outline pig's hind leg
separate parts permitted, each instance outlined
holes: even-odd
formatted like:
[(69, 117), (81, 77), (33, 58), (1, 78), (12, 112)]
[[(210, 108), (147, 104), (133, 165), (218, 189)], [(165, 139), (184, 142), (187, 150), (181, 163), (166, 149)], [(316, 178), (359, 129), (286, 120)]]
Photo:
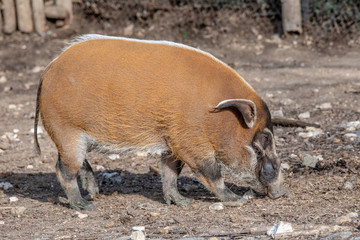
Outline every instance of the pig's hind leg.
[(191, 204), (191, 200), (183, 196), (178, 192), (177, 183), (177, 179), (182, 169), (184, 164), (180, 160), (176, 160), (170, 153), (164, 153), (161, 158), (161, 174), (163, 189), (164, 199), (167, 204), (171, 204), (171, 201), (177, 205), (184, 206)]
[(83, 189), (87, 190), (91, 197), (94, 198), (99, 192), (98, 184), (97, 183), (94, 174), (93, 170), (87, 159), (85, 159), (79, 173), (82, 184)]
[[(73, 129), (68, 131), (64, 128), (61, 137), (61, 141), (57, 141), (57, 136), (52, 135), (58, 148), (59, 156), (56, 166), (56, 174), (58, 179), (68, 198), (69, 203), (71, 208), (78, 210), (84, 209), (87, 210), (91, 210), (96, 207), (90, 202), (82, 198), (77, 181), (77, 178), (80, 172), (82, 172), (82, 178), (89, 178), (90, 175), (90, 181), (86, 181), (88, 183), (96, 180), (95, 179), (91, 180), (93, 176), (93, 173), (90, 166), (86, 161), (85, 158), (87, 150), (87, 142), (82, 138), (80, 133)], [(90, 188), (90, 191), (96, 190)]]

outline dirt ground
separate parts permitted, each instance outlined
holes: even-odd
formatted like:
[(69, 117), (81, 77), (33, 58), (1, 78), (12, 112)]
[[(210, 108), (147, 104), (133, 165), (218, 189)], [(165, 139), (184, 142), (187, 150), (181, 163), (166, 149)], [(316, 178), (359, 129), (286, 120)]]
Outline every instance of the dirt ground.
[[(253, 239), (268, 238), (265, 231), (279, 221), (290, 222), (294, 228), (316, 230), (325, 225), (329, 229), (316, 235), (302, 235), (292, 238), (305, 239), (323, 238), (332, 239), (346, 239), (360, 237), (360, 218), (355, 214), (360, 214), (360, 124), (355, 123), (360, 120), (360, 48), (358, 44), (344, 45), (331, 44), (325, 49), (318, 49), (303, 43), (309, 40), (299, 36), (289, 36), (285, 39), (268, 33), (262, 35), (254, 26), (249, 26), (250, 37), (245, 37), (239, 32), (217, 28), (206, 29), (199, 33), (188, 36), (177, 29), (168, 29), (157, 25), (118, 27), (114, 28), (95, 25), (85, 28), (80, 25), (64, 29), (53, 29), (43, 36), (15, 34), (1, 37), (0, 46), (0, 187), (0, 239), (128, 239), (134, 226), (144, 226), (146, 238), (161, 238), (165, 239), (222, 237), (226, 239), (242, 238)], [(232, 67), (251, 84), (268, 105), (273, 114), (279, 114), (280, 109), (285, 117), (298, 119), (299, 114), (308, 112), (310, 116), (304, 121), (320, 124), (322, 130), (279, 126), (274, 128), (278, 153), (283, 163), (285, 182), (288, 192), (286, 196), (273, 201), (267, 197), (251, 199), (244, 206), (224, 204), (224, 210), (209, 210), (210, 206), (219, 201), (201, 185), (186, 166), (179, 180), (179, 188), (182, 194), (194, 200), (192, 205), (185, 207), (165, 204), (162, 195), (160, 176), (155, 172), (160, 162), (155, 157), (142, 155), (122, 157), (92, 153), (88, 158), (94, 169), (100, 185), (100, 194), (94, 201), (97, 207), (94, 211), (81, 211), (82, 215), (69, 208), (64, 193), (56, 179), (54, 168), (57, 157), (56, 149), (46, 133), (39, 134), (42, 153), (41, 159), (33, 153), (33, 137), (32, 133), (37, 85), (42, 71), (52, 59), (57, 56), (68, 41), (76, 35), (89, 32), (113, 35), (127, 35), (138, 38), (175, 40), (208, 51)], [(249, 188), (225, 171), (226, 181), (231, 189), (238, 194), (244, 194)], [(314, 168), (302, 165), (302, 159), (308, 154), (319, 161)], [(118, 177), (110, 177), (105, 173), (113, 173)], [(3, 183), (10, 183), (13, 187), (7, 188)], [(306, 136), (317, 132), (321, 134), (314, 136)], [(344, 227), (336, 230), (336, 226)]]

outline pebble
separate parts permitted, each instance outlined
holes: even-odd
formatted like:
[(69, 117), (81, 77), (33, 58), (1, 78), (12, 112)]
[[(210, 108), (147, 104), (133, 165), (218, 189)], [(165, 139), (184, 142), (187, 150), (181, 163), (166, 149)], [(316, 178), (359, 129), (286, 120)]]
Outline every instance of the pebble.
[(323, 132), (320, 128), (309, 127), (305, 127), (307, 128), (305, 130), (308, 132), (299, 132), (298, 135), (303, 138), (306, 138), (315, 137), (324, 133)]
[(88, 215), (86, 214), (81, 213), (77, 211), (75, 212), (78, 217), (78, 218), (83, 219), (88, 217)]
[(355, 141), (358, 137), (357, 134), (353, 133), (345, 133), (343, 137), (347, 140), (351, 141)]
[(277, 234), (288, 233), (293, 232), (293, 229), (291, 224), (287, 222), (280, 221), (273, 226), (267, 231), (267, 235), (273, 237)]
[(249, 190), (246, 192), (245, 193), (242, 197), (245, 199), (247, 199), (247, 200), (256, 198), (256, 195), (254, 191), (250, 190)]
[(25, 168), (29, 169), (33, 169), (35, 167), (33, 165), (29, 165)]
[[(40, 126), (38, 126), (37, 129), (37, 133), (39, 134), (43, 134), (43, 132), (44, 132), (42, 127)], [(29, 132), (32, 133), (34, 133), (34, 128), (31, 128)]]
[(17, 108), (18, 107), (14, 104), (9, 104), (8, 107), (10, 110), (16, 110)]
[(4, 93), (9, 92), (13, 89), (12, 86), (5, 86), (3, 90), (3, 92), (6, 92)]
[(0, 83), (6, 83), (7, 82), (7, 78), (5, 76), (1, 76), (3, 77), (0, 77)]
[(106, 182), (110, 181), (109, 182), (114, 184), (119, 183), (121, 183), (123, 180), (121, 176), (120, 177), (118, 172), (105, 173), (107, 172), (102, 172), (101, 174), (101, 178), (104, 179), (100, 182)]
[(280, 102), (281, 104), (286, 106), (289, 105), (293, 104), (294, 101), (292, 99), (286, 98), (284, 100), (283, 98)]
[(353, 145), (350, 144), (345, 146), (342, 148), (345, 150), (350, 150), (354, 149)]
[(39, 66), (35, 66), (31, 71), (34, 73), (38, 73), (43, 70), (43, 68)]
[(120, 155), (118, 154), (110, 154), (109, 153), (108, 158), (112, 160), (119, 159), (120, 157)]
[(341, 142), (341, 140), (337, 138), (334, 138), (333, 141), (334, 144), (337, 144)]
[(287, 163), (281, 163), (281, 169), (284, 170), (289, 170), (290, 169), (290, 165)]
[(27, 207), (22, 207), (23, 206), (19, 207), (16, 207), (11, 209), (11, 213), (16, 216), (19, 217), (25, 212), (26, 208)]
[(131, 228), (133, 229), (131, 230), (138, 231), (145, 231), (145, 227), (143, 226), (135, 226)]
[(291, 154), (290, 157), (292, 159), (298, 159), (298, 156), (295, 154)]
[(134, 26), (135, 25), (132, 24), (128, 25), (128, 26), (124, 28), (123, 34), (126, 36), (130, 36), (133, 35), (134, 27)]
[(301, 154), (302, 156), (302, 164), (303, 166), (307, 166), (312, 168), (316, 168), (315, 167), (319, 160), (318, 159), (318, 158), (311, 155), (307, 153), (303, 153)]
[(0, 221), (0, 225), (4, 225), (6, 223), (4, 221)]
[(224, 207), (222, 203), (220, 202), (216, 203), (215, 203), (209, 206), (209, 209), (212, 210), (219, 211), (224, 209)]
[(3, 190), (7, 190), (14, 187), (13, 186), (11, 183), (7, 182), (0, 182), (0, 188), (5, 189)]
[(141, 231), (136, 231), (131, 234), (131, 239), (134, 240), (145, 240), (145, 236), (143, 232)]
[(306, 119), (310, 118), (310, 112), (305, 112), (298, 115), (299, 120), (300, 119)]
[(18, 198), (14, 196), (9, 198), (9, 202), (17, 202), (18, 200)]
[(336, 219), (336, 223), (339, 224), (351, 223), (352, 221), (353, 220), (349, 217), (347, 216), (342, 216)]
[(354, 187), (353, 183), (352, 183), (348, 181), (346, 181), (343, 186), (343, 189), (349, 190), (353, 190), (354, 188)]
[(325, 103), (324, 103), (318, 106), (318, 108), (320, 108), (322, 110), (328, 110), (332, 108), (332, 107), (331, 103), (327, 103), (329, 102)]
[(275, 118), (280, 117), (284, 117), (283, 111), (281, 110), (282, 109), (278, 110), (272, 112), (272, 117)]
[(105, 169), (105, 167), (101, 165), (96, 165), (96, 168), (95, 166), (96, 171), (104, 171)]

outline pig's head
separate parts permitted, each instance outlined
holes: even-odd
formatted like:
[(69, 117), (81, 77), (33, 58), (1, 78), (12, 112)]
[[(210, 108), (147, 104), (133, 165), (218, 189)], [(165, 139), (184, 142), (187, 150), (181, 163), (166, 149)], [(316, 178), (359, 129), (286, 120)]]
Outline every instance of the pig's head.
[(224, 162), (225, 166), (230, 167), (231, 171), (240, 176), (240, 179), (248, 183), (253, 190), (259, 194), (268, 196), (273, 199), (278, 198), (287, 193), (282, 184), (282, 176), (280, 168), (281, 162), (276, 152), (275, 142), (271, 120), (271, 116), (268, 107), (261, 99), (257, 106), (253, 101), (242, 99), (230, 99), (219, 103), (214, 109), (220, 110), (230, 108), (241, 115), (241, 123), (237, 128), (239, 133), (237, 138), (248, 138), (246, 146), (229, 146), (232, 156), (236, 159), (228, 163)]

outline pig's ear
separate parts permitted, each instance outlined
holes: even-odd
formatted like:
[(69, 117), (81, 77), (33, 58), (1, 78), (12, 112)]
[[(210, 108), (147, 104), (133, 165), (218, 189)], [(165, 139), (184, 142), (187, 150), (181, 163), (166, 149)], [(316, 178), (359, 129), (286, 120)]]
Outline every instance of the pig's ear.
[(218, 110), (220, 110), (232, 107), (235, 108), (242, 114), (244, 121), (248, 128), (252, 129), (256, 120), (256, 106), (254, 102), (250, 100), (244, 99), (229, 99), (227, 100), (222, 101), (213, 109)]

